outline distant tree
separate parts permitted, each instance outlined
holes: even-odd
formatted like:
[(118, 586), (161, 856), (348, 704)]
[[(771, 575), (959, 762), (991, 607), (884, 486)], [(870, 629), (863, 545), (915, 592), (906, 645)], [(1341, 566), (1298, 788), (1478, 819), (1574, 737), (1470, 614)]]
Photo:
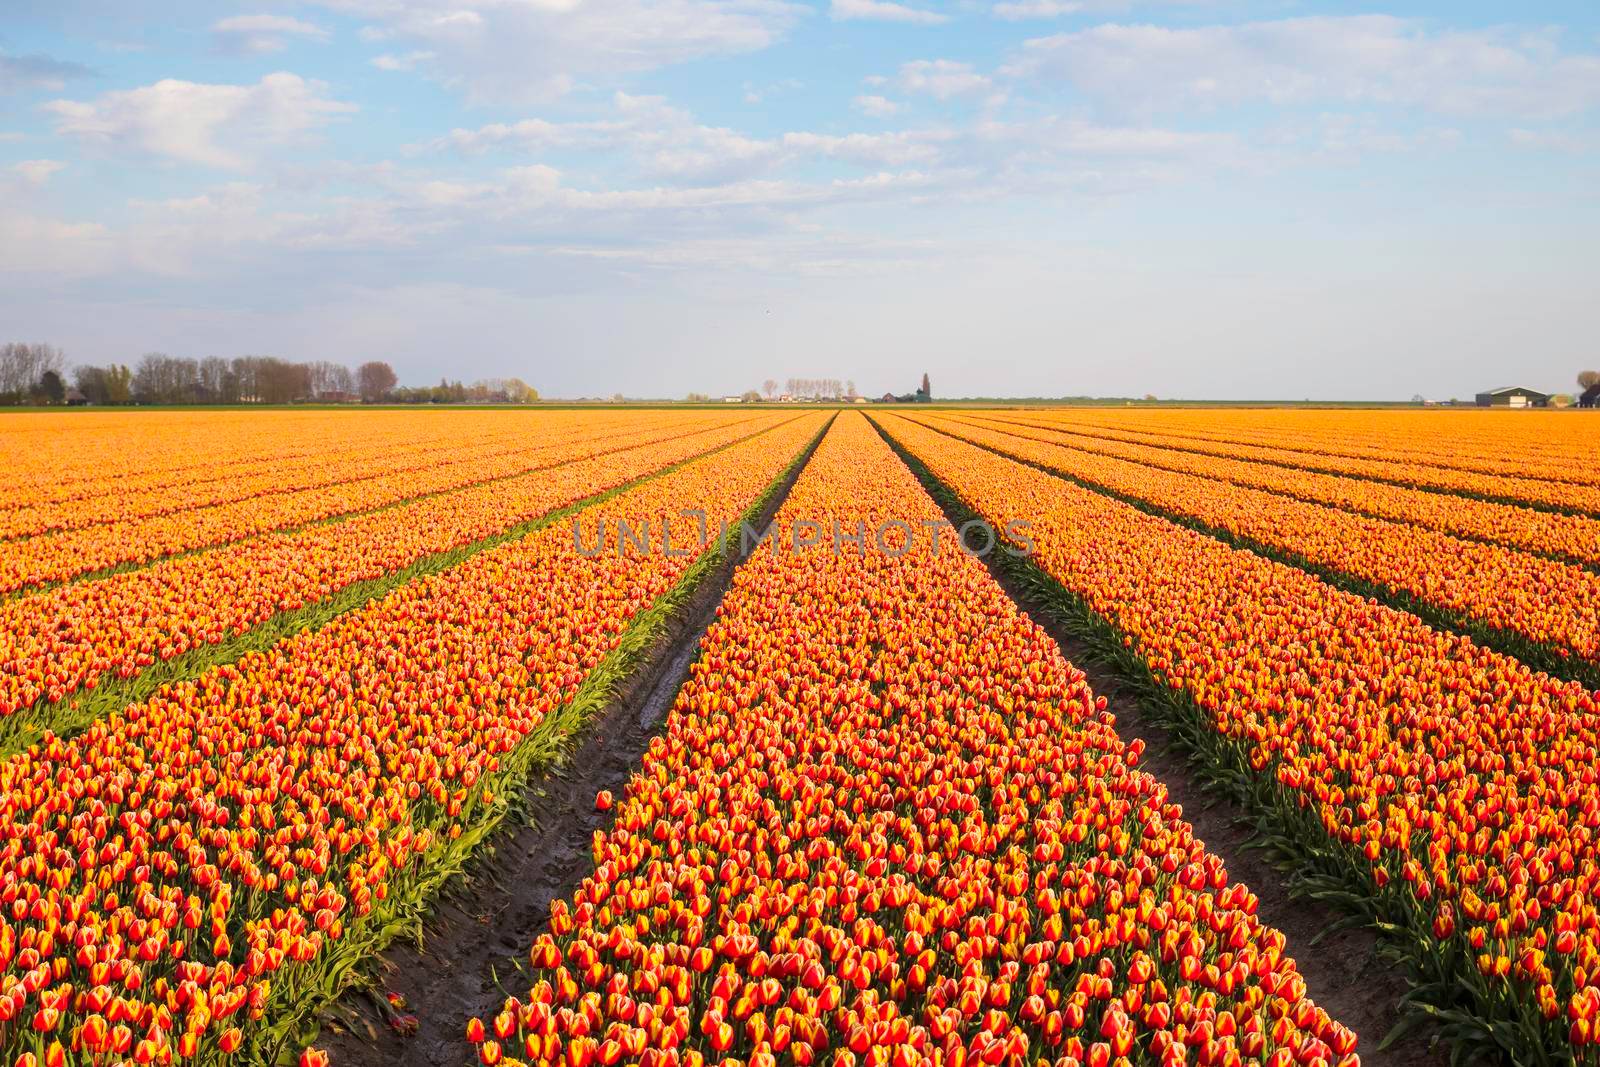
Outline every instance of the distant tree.
[(259, 371), (262, 359), (251, 356), (241, 356), (230, 361), (230, 367), (235, 384), (235, 402), (244, 403), (255, 403), (260, 401), (259, 384)]
[(620, 392), (615, 392), (612, 397), (612, 401), (616, 403), (622, 403), (626, 401), (624, 394)]
[(103, 367), (83, 365), (73, 368), (73, 378), (75, 386), (84, 396), (88, 403), (95, 405), (123, 405), (132, 402), (131, 387), (132, 373), (126, 365), (111, 364)]
[(323, 360), (308, 363), (311, 382), (311, 394), (313, 398), (320, 398), (330, 394), (351, 394), (356, 392), (355, 378), (351, 371), (343, 365)]
[(84, 365), (74, 367), (73, 378), (75, 387), (82, 393), (90, 404), (103, 405), (110, 403), (106, 378), (107, 368)]
[(134, 400), (143, 404), (167, 404), (194, 403), (201, 399), (199, 387), (199, 366), (196, 360), (172, 357), (156, 351), (142, 357), (132, 376), (132, 391)]
[(748, 390), (742, 394), (741, 399), (743, 402), (750, 403), (759, 402), (761, 398), (761, 394), (754, 390)]
[(0, 402), (15, 403), (28, 399), (46, 372), (53, 371), (59, 376), (64, 366), (64, 358), (60, 349), (44, 343), (8, 343), (0, 347)]
[(107, 398), (108, 404), (123, 405), (131, 404), (133, 400), (132, 389), (132, 371), (126, 364), (115, 364), (105, 367)]
[(709, 401), (709, 396), (703, 393), (691, 392), (686, 395), (686, 401), (693, 403), (703, 403)]
[(65, 399), (65, 384), (60, 373), (56, 370), (52, 369), (42, 373), (35, 388), (35, 394), (44, 404), (62, 404)]
[(856, 385), (853, 380), (848, 380), (846, 383), (847, 395), (850, 399), (854, 399), (859, 395), (857, 391)]
[(1600, 383), (1600, 371), (1586, 370), (1579, 373), (1577, 379), (1578, 383), (1582, 389), (1586, 390)]
[(211, 356), (200, 360), (198, 366), (198, 382), (199, 392), (207, 403), (226, 404), (238, 403), (237, 379), (234, 375), (229, 361), (219, 356)]
[(773, 379), (766, 379), (762, 385), (762, 391), (769, 400), (775, 395), (779, 384)]
[(375, 403), (383, 400), (399, 381), (390, 364), (379, 361), (368, 361), (357, 368), (356, 375), (358, 390), (364, 402)]
[(536, 402), (539, 398), (538, 391), (518, 378), (504, 379), (503, 385), (506, 401), (519, 404)]
[(312, 374), (310, 365), (290, 362), (272, 357), (258, 357), (255, 369), (257, 398), (259, 402), (269, 404), (287, 404), (311, 398), (312, 393)]

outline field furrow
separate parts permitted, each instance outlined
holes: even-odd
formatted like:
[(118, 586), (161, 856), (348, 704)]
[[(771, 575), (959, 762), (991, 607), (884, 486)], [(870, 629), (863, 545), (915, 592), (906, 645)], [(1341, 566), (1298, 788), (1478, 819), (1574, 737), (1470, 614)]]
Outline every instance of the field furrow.
[(0, 603), (0, 752), (25, 744), (43, 729), (70, 729), (158, 686), (237, 655), (235, 644), (261, 627), (268, 641), (359, 604), (407, 577), (407, 568), (444, 565), (555, 510), (797, 418), (776, 412), (762, 419), (610, 452), (488, 485), (423, 499), (345, 521), (308, 527)]
[(654, 426), (651, 419), (623, 432), (576, 432), (554, 441), (532, 443), (500, 450), (484, 449), (475, 454), (418, 468), (291, 492), (243, 499), (218, 505), (44, 535), (0, 545), (0, 594), (76, 579), (115, 568), (140, 565), (168, 556), (226, 544), (270, 532), (379, 509), (410, 499), (492, 483), (653, 439), (710, 432), (751, 418), (732, 419), (713, 415), (685, 425)]
[(0, 538), (11, 539), (116, 523), (136, 532), (135, 520), (197, 510), (251, 499), (361, 482), (393, 474), (428, 471), (446, 464), (498, 458), (518, 451), (547, 447), (550, 442), (618, 435), (687, 424), (685, 416), (648, 421), (628, 416), (597, 417), (570, 413), (513, 414), (476, 427), (452, 421), (448, 433), (418, 434), (419, 439), (366, 443), (346, 449), (321, 451), (298, 460), (274, 460), (262, 465), (229, 465), (218, 455), (216, 466), (196, 473), (185, 482), (155, 486), (144, 484), (149, 476), (132, 476), (106, 483), (97, 494), (59, 501), (20, 503), (28, 494), (14, 493), (12, 502), (0, 504)]
[(1114, 440), (1231, 459), (1249, 460), (1329, 474), (1359, 477), (1446, 494), (1459, 494), (1507, 504), (1600, 517), (1600, 485), (1559, 482), (1532, 476), (1478, 473), (1386, 458), (1358, 459), (1290, 450), (1267, 445), (1212, 443), (1196, 439), (1177, 439), (1157, 431), (1112, 429), (1092, 424), (1072, 425), (1077, 420), (1040, 417), (1040, 413), (999, 413), (996, 418), (1039, 427), (1063, 429), (1089, 438)]
[(955, 420), (1066, 448), (1124, 459), (1154, 467), (1260, 489), (1377, 518), (1397, 521), (1592, 567), (1600, 566), (1600, 519), (1429, 492), (1363, 478), (1321, 474), (1307, 470), (1094, 438), (984, 417), (960, 415)]
[(1357, 1064), (1355, 1035), (1310, 1002), (1281, 934), (1254, 918), (1254, 899), (1196, 839), (1158, 782), (1136, 768), (1140, 748), (1119, 741), (1110, 715), (1046, 634), (1018, 611), (981, 565), (946, 541), (936, 553), (927, 533), (942, 513), (859, 414), (842, 415), (780, 509), (774, 551), (758, 551), (739, 571), (665, 724), (593, 847), (594, 874), (551, 910), (550, 928), (531, 945), (532, 988), (466, 1029), (483, 1063), (645, 1064), (870, 1062), (890, 1064), (1174, 1062), (1196, 1052), (1209, 1062)]
[[(171, 687), (67, 740), (50, 739), (0, 765), (0, 1022), (0, 1054), (34, 1053), (43, 1062), (102, 1057), (271, 1062), (292, 1039), (302, 1019), (442, 883), (504, 816), (508, 795), (578, 727), (715, 549), (692, 542), (683, 554), (625, 548), (585, 555), (564, 526), (511, 541), (266, 650)], [(800, 418), (614, 496), (584, 513), (586, 523), (660, 524), (702, 507), (712, 529), (752, 508), (825, 425), (821, 415)]]
[(1594, 662), (1600, 655), (1600, 574), (1580, 567), (1399, 522), (1388, 521), (1229, 483), (1015, 436), (939, 417), (924, 420), (938, 430), (1041, 466), (1204, 529), (1366, 593), (1381, 596), (1436, 623), (1468, 633), (1533, 663), (1600, 685)]
[(1581, 424), (1506, 420), (1502, 413), (1475, 411), (1385, 413), (1369, 411), (1327, 411), (1240, 410), (1224, 414), (1213, 409), (1208, 411), (1132, 412), (1059, 412), (1059, 418), (1090, 430), (1101, 428), (1220, 444), (1243, 444), (1355, 459), (1405, 462), (1448, 469), (1583, 484), (1600, 484), (1600, 472), (1588, 469), (1587, 433)]
[(1600, 1005), (1600, 924), (1595, 907), (1594, 831), (1600, 824), (1600, 724), (1592, 694), (1397, 611), (1033, 468), (899, 417), (882, 426), (935, 479), (991, 523), (1029, 522), (1031, 575), (1129, 675), (1147, 676), (1151, 697), (1204, 751), (1204, 762), (1252, 803), (1316, 888), (1383, 925), (1389, 945), (1409, 965), (1420, 1010), (1466, 1048), (1521, 1064), (1594, 1063), (1594, 1020)]

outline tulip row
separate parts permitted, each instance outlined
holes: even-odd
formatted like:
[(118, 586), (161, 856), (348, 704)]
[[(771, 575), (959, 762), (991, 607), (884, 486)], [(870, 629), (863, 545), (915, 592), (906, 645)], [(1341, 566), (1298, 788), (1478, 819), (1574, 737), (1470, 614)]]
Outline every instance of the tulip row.
[(99, 495), (118, 485), (146, 490), (226, 476), (250, 474), (269, 467), (319, 459), (330, 454), (358, 451), (368, 446), (403, 447), (423, 437), (448, 436), (452, 429), (469, 437), (485, 418), (485, 413), (460, 411), (428, 412), (429, 422), (419, 427), (417, 412), (304, 410), (262, 412), (241, 409), (229, 411), (165, 412), (156, 420), (141, 412), (85, 412), (39, 415), (28, 420), (9, 420), (0, 436), (0, 465), (14, 473), (12, 487), (30, 502), (59, 501)]
[(1592, 694), (1380, 604), (1337, 589), (1301, 571), (1240, 550), (1036, 469), (896, 417), (884, 427), (933, 477), (999, 528), (1018, 515), (1032, 520), (1033, 566), (1090, 619), (1109, 624), (1108, 647), (1131, 653), (1208, 745), (1213, 764), (1233, 766), (1257, 787), (1256, 800), (1310, 859), (1336, 873), (1385, 924), (1432, 996), (1445, 1000), (1457, 1037), (1467, 1034), (1523, 1064), (1594, 1063), (1600, 1053), (1600, 871), (1594, 840), (1600, 821), (1600, 705)]
[[(399, 915), (408, 914), (504, 815), (511, 794), (598, 702), (668, 609), (712, 557), (635, 550), (583, 555), (566, 527), (552, 527), (483, 553), (269, 649), (173, 686), (67, 740), (52, 738), (0, 763), (0, 1061), (215, 1062), (237, 1053), (269, 1063), (308, 1009), (336, 991), (349, 967), (374, 949)], [(823, 427), (822, 415), (797, 419), (595, 504), (587, 516), (640, 528), (688, 507), (704, 508), (713, 526), (753, 506)]]
[(1037, 463), (1183, 520), (1196, 522), (1255, 549), (1313, 569), (1332, 580), (1355, 579), (1362, 590), (1396, 600), (1442, 624), (1447, 622), (1521, 656), (1587, 677), (1586, 665), (1600, 654), (1600, 573), (1491, 544), (1463, 540), (1440, 532), (1314, 504), (1264, 491), (930, 416), (926, 424), (1019, 459)]
[(1105, 429), (1185, 441), (1263, 446), (1315, 456), (1413, 463), (1423, 466), (1580, 484), (1600, 484), (1600, 475), (1590, 464), (1590, 431), (1582, 417), (1475, 412), (1333, 411), (1283, 410), (1209, 411), (1049, 413), (1052, 421), (1094, 432)]
[[(194, 463), (176, 471), (162, 467), (171, 457), (150, 456), (151, 467), (104, 480), (15, 484), (0, 506), (0, 531), (7, 539), (225, 502), (272, 490), (277, 484), (297, 488), (359, 476), (373, 461), (403, 461), (453, 447), (459, 442), (438, 434), (439, 427), (420, 426), (410, 439), (379, 430), (371, 443), (341, 441), (314, 452), (261, 459), (247, 452), (242, 455), (228, 451), (240, 445), (226, 437), (210, 446), (197, 445), (194, 460), (209, 459), (210, 463)], [(104, 435), (71, 434), (89, 454), (114, 446), (98, 438)], [(499, 432), (470, 432), (464, 436), (479, 444), (501, 440), (504, 429)], [(243, 490), (236, 497), (227, 495), (236, 484)], [(351, 473), (342, 475), (341, 467), (349, 464)], [(154, 420), (153, 429), (163, 424), (163, 420)]]
[[(593, 850), (594, 870), (568, 900), (557, 900), (530, 953), (532, 988), (466, 1028), (483, 1064), (526, 1062), (574, 1067), (814, 1064), (960, 1067), (961, 1063), (1357, 1065), (1356, 1035), (1313, 1004), (1279, 933), (1256, 918), (1256, 898), (1207, 853), (1158, 781), (1136, 767), (1142, 745), (1119, 740), (1112, 717), (1055, 644), (946, 533), (941, 551), (911, 532), (943, 516), (859, 413), (841, 414), (778, 514), (778, 551), (760, 551), (740, 568), (671, 711)], [(805, 522), (860, 539), (791, 551)], [(869, 532), (904, 523), (880, 550)]]
[[(509, 533), (557, 509), (795, 418), (792, 414), (772, 414), (749, 423), (733, 423), (571, 462), (527, 475), (415, 501), (338, 523), (315, 525), (44, 592), (0, 604), (0, 751), (8, 735), (24, 737), (41, 725), (61, 729), (62, 702), (83, 690), (110, 687), (71, 715), (80, 723), (128, 696), (118, 689), (158, 665), (184, 673), (180, 656), (205, 654), (283, 615), (316, 609), (349, 593), (363, 600), (372, 595), (360, 583), (400, 580), (407, 569)], [(25, 709), (32, 721), (7, 719)]]
[(1030, 413), (998, 417), (1030, 424), (1073, 429), (1097, 438), (1188, 450), (1199, 454), (1239, 459), (1412, 486), (1435, 492), (1451, 493), (1552, 510), (1600, 516), (1600, 486), (1552, 480), (1546, 477), (1471, 471), (1433, 465), (1424, 462), (1373, 458), (1350, 458), (1332, 454), (1298, 451), (1274, 446), (1175, 438), (1158, 431), (1135, 431), (1074, 424), (1071, 418)]
[(1368, 479), (1324, 474), (1310, 470), (1204, 455), (1169, 447), (1133, 444), (1027, 423), (973, 416), (957, 420), (1015, 436), (1271, 492), (1317, 504), (1321, 504), (1591, 566), (1600, 564), (1600, 519), (1581, 515), (1565, 514), (1421, 490)]
[[(575, 412), (522, 413), (470, 425), (451, 419), (434, 426), (421, 418), (410, 440), (384, 440), (349, 448), (335, 448), (296, 460), (274, 461), (266, 466), (231, 463), (225, 452), (211, 452), (213, 467), (191, 473), (185, 481), (154, 486), (140, 484), (148, 479), (133, 476), (104, 484), (92, 495), (76, 495), (66, 500), (36, 499), (41, 495), (16, 486), (0, 506), (0, 539), (11, 539), (116, 523), (126, 538), (136, 541), (154, 540), (144, 551), (157, 549), (161, 538), (151, 538), (152, 528), (135, 520), (227, 505), (240, 501), (347, 485), (350, 499), (332, 498), (345, 511), (373, 506), (371, 489), (363, 484), (379, 477), (426, 472), (433, 484), (419, 487), (410, 496), (448, 486), (438, 480), (439, 469), (449, 464), (502, 458), (580, 436), (592, 439), (679, 428), (690, 421), (680, 414), (594, 416)], [(231, 521), (260, 530), (268, 516), (241, 512)], [(326, 517), (301, 506), (278, 525)]]
[(553, 441), (542, 433), (539, 441), (509, 444), (500, 448), (467, 448), (446, 458), (433, 457), (412, 468), (284, 493), (253, 496), (220, 504), (48, 534), (0, 545), (0, 594), (73, 579), (98, 572), (237, 541), (275, 530), (294, 528), (340, 516), (376, 510), (401, 501), (504, 480), (639, 443), (747, 422), (716, 413), (686, 424), (677, 419), (662, 423), (651, 413), (635, 419), (624, 431), (606, 425), (565, 433)]

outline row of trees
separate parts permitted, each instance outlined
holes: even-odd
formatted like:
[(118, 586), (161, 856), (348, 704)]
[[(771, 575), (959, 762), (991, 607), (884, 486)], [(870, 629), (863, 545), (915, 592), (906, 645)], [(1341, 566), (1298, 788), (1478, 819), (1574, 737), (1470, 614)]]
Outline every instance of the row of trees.
[[(791, 396), (816, 399), (829, 399), (854, 398), (857, 394), (854, 380), (843, 382), (833, 379), (788, 378), (785, 383), (784, 392)], [(770, 401), (776, 394), (778, 386), (777, 380), (768, 379), (763, 384), (762, 391)]]
[(59, 403), (65, 392), (63, 373), (65, 362), (61, 349), (46, 344), (8, 343), (0, 346), (0, 403)]
[[(308, 401), (337, 402), (464, 403), (526, 403), (539, 399), (536, 391), (519, 379), (491, 379), (467, 385), (443, 380), (435, 387), (402, 388), (390, 364), (372, 360), (353, 369), (330, 361), (294, 362), (263, 356), (193, 359), (149, 352), (131, 369), (125, 364), (81, 365), (72, 370), (72, 385), (81, 396), (70, 400), (97, 405), (148, 404), (285, 404)], [(61, 350), (48, 345), (12, 343), (0, 347), (0, 403), (60, 403), (69, 399), (63, 369), (65, 361)]]

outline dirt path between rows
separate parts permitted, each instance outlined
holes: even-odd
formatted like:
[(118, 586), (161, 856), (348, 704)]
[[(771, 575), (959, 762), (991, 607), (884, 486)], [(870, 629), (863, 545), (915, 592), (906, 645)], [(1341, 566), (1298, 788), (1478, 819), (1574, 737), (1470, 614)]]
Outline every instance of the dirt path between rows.
[[(530, 943), (545, 926), (551, 899), (570, 893), (590, 870), (589, 845), (592, 833), (610, 819), (595, 810), (595, 793), (604, 788), (620, 793), (679, 689), (737, 564), (730, 559), (708, 577), (615, 702), (585, 729), (582, 743), (571, 759), (530, 787), (532, 819), (496, 835), (491, 853), (437, 903), (422, 932), (421, 944), (395, 944), (380, 959), (374, 988), (349, 992), (326, 1012), (318, 1045), (329, 1052), (334, 1067), (369, 1063), (386, 1067), (439, 1067), (477, 1062), (463, 1034), (468, 1017), (492, 1015), (507, 993), (525, 994), (527, 983), (518, 968)], [(1378, 959), (1371, 930), (1347, 930), (1310, 944), (1321, 930), (1344, 916), (1334, 909), (1289, 897), (1287, 876), (1245, 847), (1250, 837), (1237, 806), (1207, 794), (1161, 727), (1149, 720), (1113, 671), (1095, 664), (1087, 646), (1051, 622), (1051, 614), (1000, 571), (990, 569), (1014, 600), (1049, 631), (1069, 660), (1084, 670), (1095, 691), (1107, 698), (1123, 740), (1142, 739), (1148, 748), (1140, 764), (1165, 785), (1209, 850), (1225, 861), (1230, 876), (1258, 894), (1261, 919), (1282, 931), (1315, 1001), (1361, 1036), (1360, 1054), (1365, 1067), (1447, 1067), (1447, 1051), (1415, 1036), (1380, 1054), (1375, 1048), (1397, 1021), (1396, 1006), (1407, 987), (1403, 978)], [(763, 526), (784, 500), (803, 463), (775, 494), (759, 521)], [(399, 994), (405, 1006), (393, 1007), (384, 994)]]
[[(1377, 956), (1375, 932), (1366, 928), (1341, 930), (1311, 944), (1321, 931), (1346, 916), (1343, 911), (1290, 896), (1288, 875), (1264, 859), (1260, 852), (1246, 849), (1252, 833), (1243, 820), (1246, 813), (1237, 803), (1208, 792), (1188, 765), (1188, 755), (1174, 748), (1169, 733), (1144, 712), (1137, 696), (1111, 668), (1099, 664), (1088, 645), (1065, 630), (1049, 609), (996, 565), (997, 552), (985, 558), (990, 573), (1012, 599), (1050, 634), (1069, 661), (1084, 672), (1095, 694), (1105, 696), (1123, 741), (1143, 740), (1147, 748), (1138, 765), (1164, 784), (1207, 849), (1224, 861), (1230, 878), (1249, 887), (1259, 897), (1259, 917), (1286, 935), (1286, 953), (1294, 959), (1314, 1001), (1361, 1037), (1358, 1050), (1364, 1067), (1449, 1067), (1449, 1049), (1415, 1032), (1382, 1053), (1375, 1050), (1400, 1019), (1396, 1008), (1409, 987), (1404, 977)], [(956, 526), (963, 520), (946, 509), (946, 517)]]
[[(613, 701), (582, 730), (580, 745), (568, 760), (528, 785), (527, 818), (506, 826), (486, 843), (493, 848), (441, 897), (423, 926), (421, 944), (396, 942), (378, 960), (374, 987), (349, 991), (324, 1012), (317, 1045), (329, 1053), (332, 1067), (372, 1064), (384, 1067), (441, 1067), (478, 1063), (464, 1033), (468, 1018), (494, 1015), (507, 994), (526, 995), (528, 984), (519, 970), (536, 935), (545, 929), (552, 899), (569, 895), (592, 869), (590, 847), (593, 831), (608, 825), (611, 815), (596, 810), (596, 793), (606, 788), (620, 795), (686, 678), (700, 642), (743, 557), (737, 542), (722, 564), (706, 576)], [(820, 433), (753, 522), (757, 530), (766, 528), (823, 437)], [(403, 1007), (389, 1003), (389, 994), (399, 994)]]

